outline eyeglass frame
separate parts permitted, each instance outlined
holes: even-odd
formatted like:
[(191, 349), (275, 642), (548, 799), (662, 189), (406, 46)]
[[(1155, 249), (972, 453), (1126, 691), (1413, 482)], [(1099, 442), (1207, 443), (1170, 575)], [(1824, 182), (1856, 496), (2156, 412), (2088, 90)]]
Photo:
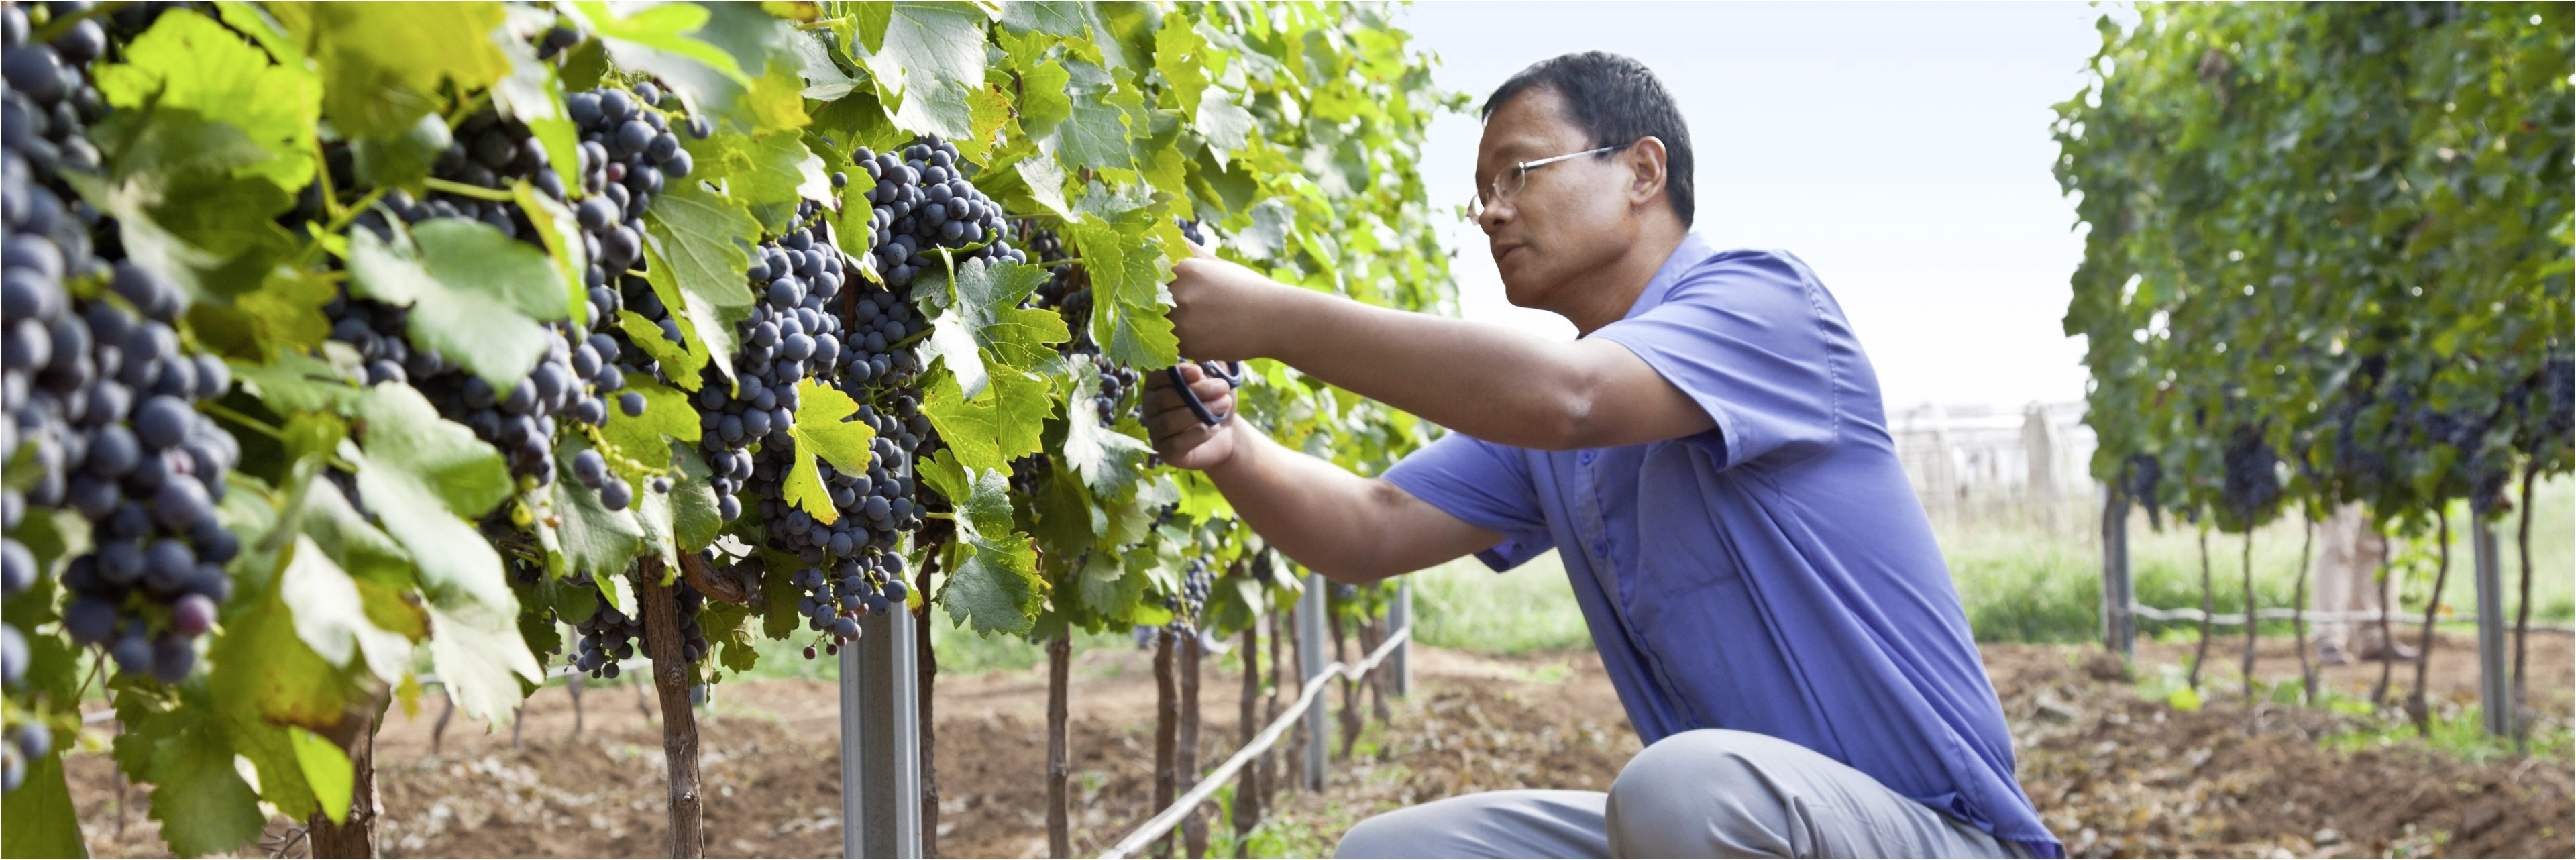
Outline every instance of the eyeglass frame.
[(1471, 195), (1471, 199), (1465, 210), (1470, 220), (1480, 218), (1483, 209), (1488, 206), (1484, 199), (1483, 191), (1491, 190), (1498, 202), (1525, 189), (1530, 171), (1535, 168), (1582, 157), (1613, 152), (1635, 146), (1642, 139), (1628, 143), (1598, 147), (1584, 151), (1515, 163), (1509, 173), (1515, 180), (1512, 190), (1506, 194), (1500, 186), (1504, 175), (1497, 175), (1493, 181), (1479, 187), (1478, 193)]

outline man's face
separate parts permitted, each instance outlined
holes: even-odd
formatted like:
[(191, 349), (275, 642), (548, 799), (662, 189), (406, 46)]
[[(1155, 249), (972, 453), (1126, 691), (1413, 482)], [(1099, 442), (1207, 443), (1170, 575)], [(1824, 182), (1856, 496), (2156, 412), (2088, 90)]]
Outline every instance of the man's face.
[[(1515, 305), (1551, 309), (1564, 297), (1555, 294), (1570, 281), (1615, 259), (1637, 237), (1638, 224), (1626, 192), (1634, 176), (1624, 159), (1612, 156), (1587, 156), (1534, 168), (1519, 192), (1489, 201), (1476, 221), (1486, 235), (1509, 300)], [(1507, 185), (1514, 164), (1591, 149), (1596, 145), (1568, 116), (1562, 95), (1544, 87), (1524, 91), (1505, 103), (1488, 118), (1479, 146), (1475, 178), (1481, 191), (1503, 176)], [(1628, 141), (1601, 141), (1602, 146)]]

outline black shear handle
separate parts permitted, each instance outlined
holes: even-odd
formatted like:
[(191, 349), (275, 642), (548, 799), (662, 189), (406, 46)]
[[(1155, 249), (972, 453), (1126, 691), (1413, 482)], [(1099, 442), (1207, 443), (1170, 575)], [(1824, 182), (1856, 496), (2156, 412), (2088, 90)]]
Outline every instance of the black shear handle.
[[(1224, 419), (1211, 412), (1185, 381), (1179, 365), (1164, 369), (1168, 380), (1194, 414), (1207, 426), (1215, 426)], [(1231, 388), (1239, 388), (1244, 376), (1244, 370), (1240, 361), (1203, 361), (1197, 363), (1208, 376), (1225, 380)]]

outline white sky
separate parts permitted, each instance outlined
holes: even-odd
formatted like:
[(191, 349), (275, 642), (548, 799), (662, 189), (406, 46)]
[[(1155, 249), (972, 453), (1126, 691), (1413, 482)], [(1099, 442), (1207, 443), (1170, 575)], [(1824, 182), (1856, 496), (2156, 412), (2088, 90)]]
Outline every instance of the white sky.
[[(1889, 410), (1925, 403), (2012, 405), (2083, 397), (2082, 341), (2061, 335), (2069, 277), (2083, 254), (2072, 207), (2053, 179), (2052, 106), (2081, 92), (2081, 71), (2100, 42), (2093, 23), (2105, 10), (2082, 3), (1580, 3), (1424, 2), (1398, 13), (1398, 22), (1441, 58), (1437, 83), (1481, 99), (1532, 61), (1597, 48), (1641, 59), (1676, 94), (1692, 134), (1698, 186), (1696, 229), (1716, 247), (1781, 247), (1807, 260), (1845, 309), (1876, 367)], [(1465, 314), (1568, 340), (1574, 331), (1561, 317), (1508, 305), (1480, 232), (1462, 220), (1446, 231)], [(1443, 205), (1469, 194), (1479, 123), (1472, 115), (1445, 115), (1432, 128), (1423, 161), (1427, 191)]]

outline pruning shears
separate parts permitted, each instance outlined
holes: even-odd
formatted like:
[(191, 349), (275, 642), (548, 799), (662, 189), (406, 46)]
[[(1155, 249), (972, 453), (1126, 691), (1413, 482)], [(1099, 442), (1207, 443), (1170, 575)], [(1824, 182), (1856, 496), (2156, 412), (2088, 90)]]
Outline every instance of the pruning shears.
[[(1164, 369), (1168, 381), (1181, 397), (1183, 401), (1205, 426), (1213, 427), (1225, 419), (1212, 413), (1185, 381), (1179, 365)], [(1240, 388), (1246, 376), (1242, 363), (1238, 361), (1202, 361), (1197, 363), (1208, 376), (1226, 381), (1230, 388)]]

